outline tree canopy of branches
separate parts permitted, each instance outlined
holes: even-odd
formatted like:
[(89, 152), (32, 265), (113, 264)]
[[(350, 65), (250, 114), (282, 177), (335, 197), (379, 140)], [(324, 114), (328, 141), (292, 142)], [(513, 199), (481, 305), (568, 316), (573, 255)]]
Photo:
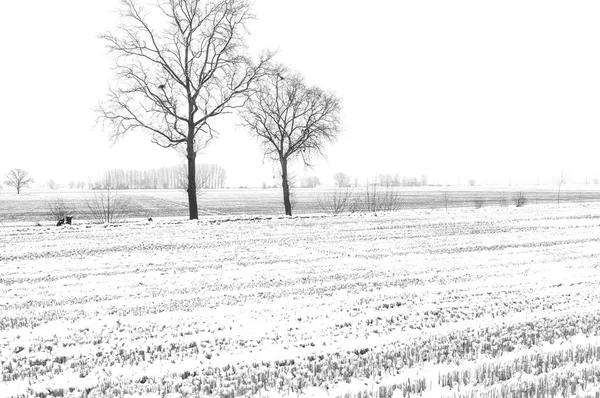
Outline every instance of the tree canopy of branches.
[(14, 168), (9, 170), (9, 172), (4, 176), (8, 179), (3, 183), (9, 186), (16, 188), (18, 194), (20, 194), (21, 189), (29, 186), (29, 185), (35, 181), (29, 177), (29, 173), (26, 171), (18, 168)]
[(334, 186), (339, 188), (344, 187), (349, 187), (350, 185), (350, 178), (347, 174), (340, 172), (339, 172), (334, 175)]
[(188, 198), (190, 219), (198, 219), (195, 169), (197, 152), (206, 146), (217, 133), (210, 125), (212, 118), (242, 107), (254, 82), (264, 76), (266, 64), (273, 55), (265, 51), (255, 63), (246, 53), (247, 22), (254, 18), (249, 0), (159, 0), (154, 13), (147, 12), (136, 0), (122, 0), (120, 11), (121, 23), (114, 33), (110, 32), (100, 36), (115, 59), (115, 78), (109, 89), (108, 97), (98, 108), (98, 120), (104, 128), (109, 128), (111, 138), (115, 141), (131, 130), (147, 131), (155, 144), (167, 148), (183, 147), (187, 158)]
[(293, 160), (301, 159), (306, 167), (310, 167), (312, 159), (316, 156), (323, 156), (326, 143), (336, 140), (340, 130), (340, 99), (333, 93), (324, 91), (317, 87), (308, 86), (301, 75), (291, 73), (283, 66), (277, 65), (271, 67), (267, 76), (256, 83), (258, 87), (253, 96), (249, 98), (241, 114), (245, 125), (261, 144), (266, 158), (273, 160), (280, 166), (285, 214), (292, 215), (288, 167)]
[(301, 179), (300, 184), (302, 188), (315, 188), (320, 185), (321, 185), (319, 178), (315, 176), (312, 176)]

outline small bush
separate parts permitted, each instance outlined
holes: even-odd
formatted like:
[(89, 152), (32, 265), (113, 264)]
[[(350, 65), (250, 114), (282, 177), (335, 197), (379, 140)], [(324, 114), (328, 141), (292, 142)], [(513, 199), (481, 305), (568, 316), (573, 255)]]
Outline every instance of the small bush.
[(498, 201), (499, 205), (502, 207), (506, 207), (510, 204), (509, 203), (506, 197), (502, 195), (500, 195)]
[(85, 204), (92, 219), (100, 223), (104, 223), (105, 224), (124, 221), (124, 220), (129, 213), (132, 206), (131, 204), (131, 200), (115, 190), (109, 189), (103, 189), (101, 190), (94, 190), (91, 197), (85, 199)]
[(477, 198), (473, 200), (473, 204), (476, 209), (481, 209), (485, 204), (485, 200), (482, 198)]
[(59, 197), (47, 202), (46, 205), (48, 209), (48, 213), (53, 220), (57, 220), (64, 219), (68, 216), (72, 216), (74, 212), (74, 208), (66, 201), (62, 198)]
[(528, 201), (525, 195), (522, 191), (516, 192), (513, 198), (513, 201), (516, 207), (522, 207), (526, 205)]
[(325, 212), (335, 214), (346, 212), (355, 212), (357, 209), (357, 202), (354, 196), (351, 188), (335, 187), (333, 191), (324, 195), (318, 202), (321, 209)]
[(394, 211), (402, 209), (402, 197), (399, 191), (388, 185), (384, 187), (379, 187), (374, 184), (369, 187), (368, 185), (364, 194), (361, 206), (363, 211), (371, 212), (386, 211)]

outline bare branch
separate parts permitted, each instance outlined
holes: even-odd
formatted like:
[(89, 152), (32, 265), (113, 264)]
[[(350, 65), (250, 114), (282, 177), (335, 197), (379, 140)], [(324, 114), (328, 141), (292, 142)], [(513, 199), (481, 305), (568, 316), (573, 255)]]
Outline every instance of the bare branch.
[(341, 107), (340, 100), (332, 93), (327, 93), (316, 87), (308, 87), (300, 75), (294, 75), (283, 77), (287, 69), (279, 65), (271, 67), (269, 74), (258, 83), (258, 88), (254, 94), (248, 101), (242, 115), (244, 123), (259, 140), (266, 152), (275, 155), (273, 161), (280, 161), (280, 156), (287, 160), (291, 160), (298, 156), (307, 161), (316, 155), (323, 156), (325, 144), (336, 140), (340, 130), (340, 120), (339, 115)]

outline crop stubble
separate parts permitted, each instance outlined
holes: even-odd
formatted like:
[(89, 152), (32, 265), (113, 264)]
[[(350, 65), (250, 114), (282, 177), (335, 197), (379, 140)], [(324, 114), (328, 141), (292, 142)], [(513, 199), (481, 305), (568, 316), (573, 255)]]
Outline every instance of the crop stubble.
[(177, 396), (310, 395), (315, 396), (412, 396), (416, 395), (472, 397), (565, 395), (594, 396), (600, 383), (599, 303), (600, 210), (592, 204), (552, 207), (462, 209), (334, 216), (266, 217), (213, 217), (201, 220), (55, 227), (0, 227), (0, 358), (2, 370), (1, 390), (15, 394), (109, 397), (140, 393)]

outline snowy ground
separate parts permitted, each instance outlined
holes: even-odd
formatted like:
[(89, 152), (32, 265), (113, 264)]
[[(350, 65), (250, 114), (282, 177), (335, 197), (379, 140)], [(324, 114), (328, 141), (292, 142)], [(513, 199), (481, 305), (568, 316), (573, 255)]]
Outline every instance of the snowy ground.
[(335, 216), (267, 217), (241, 216), (208, 218), (198, 221), (160, 220), (112, 225), (78, 224), (64, 227), (0, 226), (0, 398), (25, 396), (114, 397), (133, 395), (180, 397), (211, 396), (407, 396), (452, 397), (537, 396), (594, 396), (600, 387), (600, 207), (596, 203), (472, 209), (425, 210)]
[[(397, 193), (399, 205), (404, 209), (441, 209), (462, 207), (512, 206), (517, 192), (523, 192), (530, 205), (557, 203), (557, 199), (564, 203), (600, 203), (600, 185), (570, 185), (562, 188), (559, 198), (555, 187), (551, 186), (445, 187), (438, 186), (393, 188), (392, 191)], [(58, 190), (25, 190), (18, 196), (14, 190), (5, 189), (0, 190), (0, 226), (16, 222), (36, 224), (57, 220), (48, 209), (56, 206), (56, 200), (64, 201), (67, 212), (79, 221), (96, 218), (89, 212), (86, 202), (93, 198), (95, 191), (66, 189)], [(220, 215), (249, 215), (260, 216), (284, 213), (281, 189), (208, 189), (200, 192), (198, 203), (201, 217)], [(187, 193), (182, 190), (147, 190), (121, 190), (116, 192), (130, 201), (127, 211), (127, 218), (187, 217), (188, 213)], [(331, 204), (334, 188), (294, 188), (292, 194), (294, 214), (307, 214), (320, 213)], [(352, 201), (356, 199), (363, 200), (366, 193), (366, 187), (343, 188), (351, 191)], [(386, 189), (379, 187), (379, 195), (384, 196)]]

